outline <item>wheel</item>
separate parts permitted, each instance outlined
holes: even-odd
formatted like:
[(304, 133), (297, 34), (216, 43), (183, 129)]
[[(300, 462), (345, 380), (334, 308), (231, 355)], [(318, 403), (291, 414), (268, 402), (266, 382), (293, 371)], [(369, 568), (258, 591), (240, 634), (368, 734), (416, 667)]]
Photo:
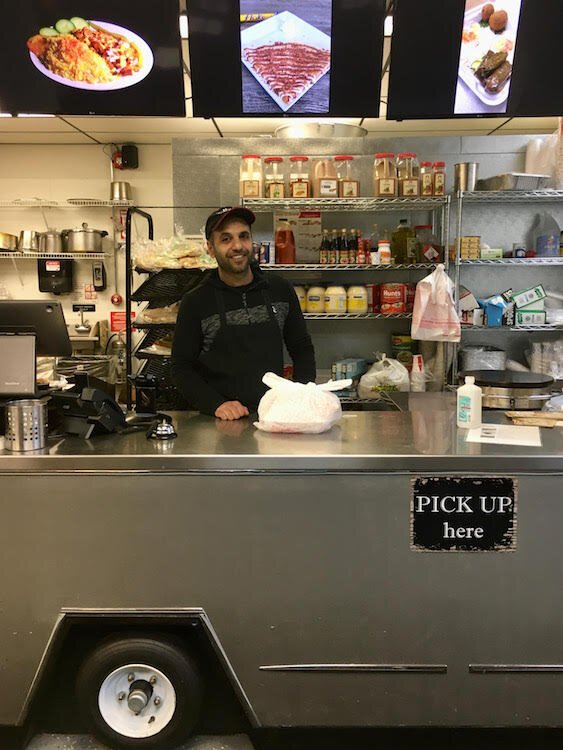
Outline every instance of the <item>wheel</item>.
[(112, 638), (102, 643), (89, 655), (80, 667), (77, 678), (77, 700), (84, 718), (93, 734), (112, 747), (129, 749), (164, 750), (178, 745), (191, 733), (199, 715), (202, 692), (200, 679), (197, 670), (190, 657), (172, 640), (155, 635)]

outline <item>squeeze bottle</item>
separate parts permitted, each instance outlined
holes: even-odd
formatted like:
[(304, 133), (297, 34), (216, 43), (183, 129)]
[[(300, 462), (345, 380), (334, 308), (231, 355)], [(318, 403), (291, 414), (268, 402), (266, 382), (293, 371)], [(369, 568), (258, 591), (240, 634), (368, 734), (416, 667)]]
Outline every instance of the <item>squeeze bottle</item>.
[(469, 429), (479, 427), (482, 422), (482, 389), (475, 385), (475, 380), (474, 376), (466, 376), (464, 385), (460, 386), (457, 390), (457, 427)]

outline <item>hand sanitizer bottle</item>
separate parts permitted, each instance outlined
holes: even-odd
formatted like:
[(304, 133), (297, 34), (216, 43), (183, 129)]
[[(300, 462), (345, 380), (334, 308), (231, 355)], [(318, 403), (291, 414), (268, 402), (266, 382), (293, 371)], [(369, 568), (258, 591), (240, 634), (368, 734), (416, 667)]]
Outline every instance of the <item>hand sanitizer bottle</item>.
[(482, 389), (475, 385), (475, 380), (474, 376), (465, 376), (465, 385), (461, 386), (457, 389), (457, 427), (468, 429), (479, 427), (482, 422)]

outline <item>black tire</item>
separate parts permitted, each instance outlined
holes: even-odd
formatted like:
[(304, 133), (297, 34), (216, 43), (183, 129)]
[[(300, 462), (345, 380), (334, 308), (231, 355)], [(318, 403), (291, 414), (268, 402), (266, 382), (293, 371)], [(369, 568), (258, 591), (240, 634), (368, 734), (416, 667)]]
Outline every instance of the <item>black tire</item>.
[[(135, 634), (128, 637), (122, 636), (104, 641), (85, 659), (78, 672), (76, 685), (78, 704), (83, 717), (91, 732), (111, 747), (116, 748), (147, 750), (167, 750), (180, 744), (191, 734), (199, 716), (202, 699), (202, 689), (200, 677), (192, 658), (170, 637), (155, 635), (140, 636)], [(129, 664), (144, 664), (159, 670), (171, 682), (176, 694), (176, 704), (173, 714), (168, 722), (158, 733), (148, 737), (131, 737), (117, 731), (103, 718), (98, 702), (102, 682), (115, 670)]]

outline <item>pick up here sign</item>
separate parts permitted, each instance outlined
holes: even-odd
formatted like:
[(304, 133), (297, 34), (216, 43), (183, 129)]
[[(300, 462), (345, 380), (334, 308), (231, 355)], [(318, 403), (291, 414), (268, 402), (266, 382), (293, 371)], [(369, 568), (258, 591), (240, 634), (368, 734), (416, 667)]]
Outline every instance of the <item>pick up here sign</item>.
[(510, 551), (516, 548), (516, 525), (517, 479), (508, 477), (457, 477), (419, 477), (411, 479), (411, 549), (417, 551)]

